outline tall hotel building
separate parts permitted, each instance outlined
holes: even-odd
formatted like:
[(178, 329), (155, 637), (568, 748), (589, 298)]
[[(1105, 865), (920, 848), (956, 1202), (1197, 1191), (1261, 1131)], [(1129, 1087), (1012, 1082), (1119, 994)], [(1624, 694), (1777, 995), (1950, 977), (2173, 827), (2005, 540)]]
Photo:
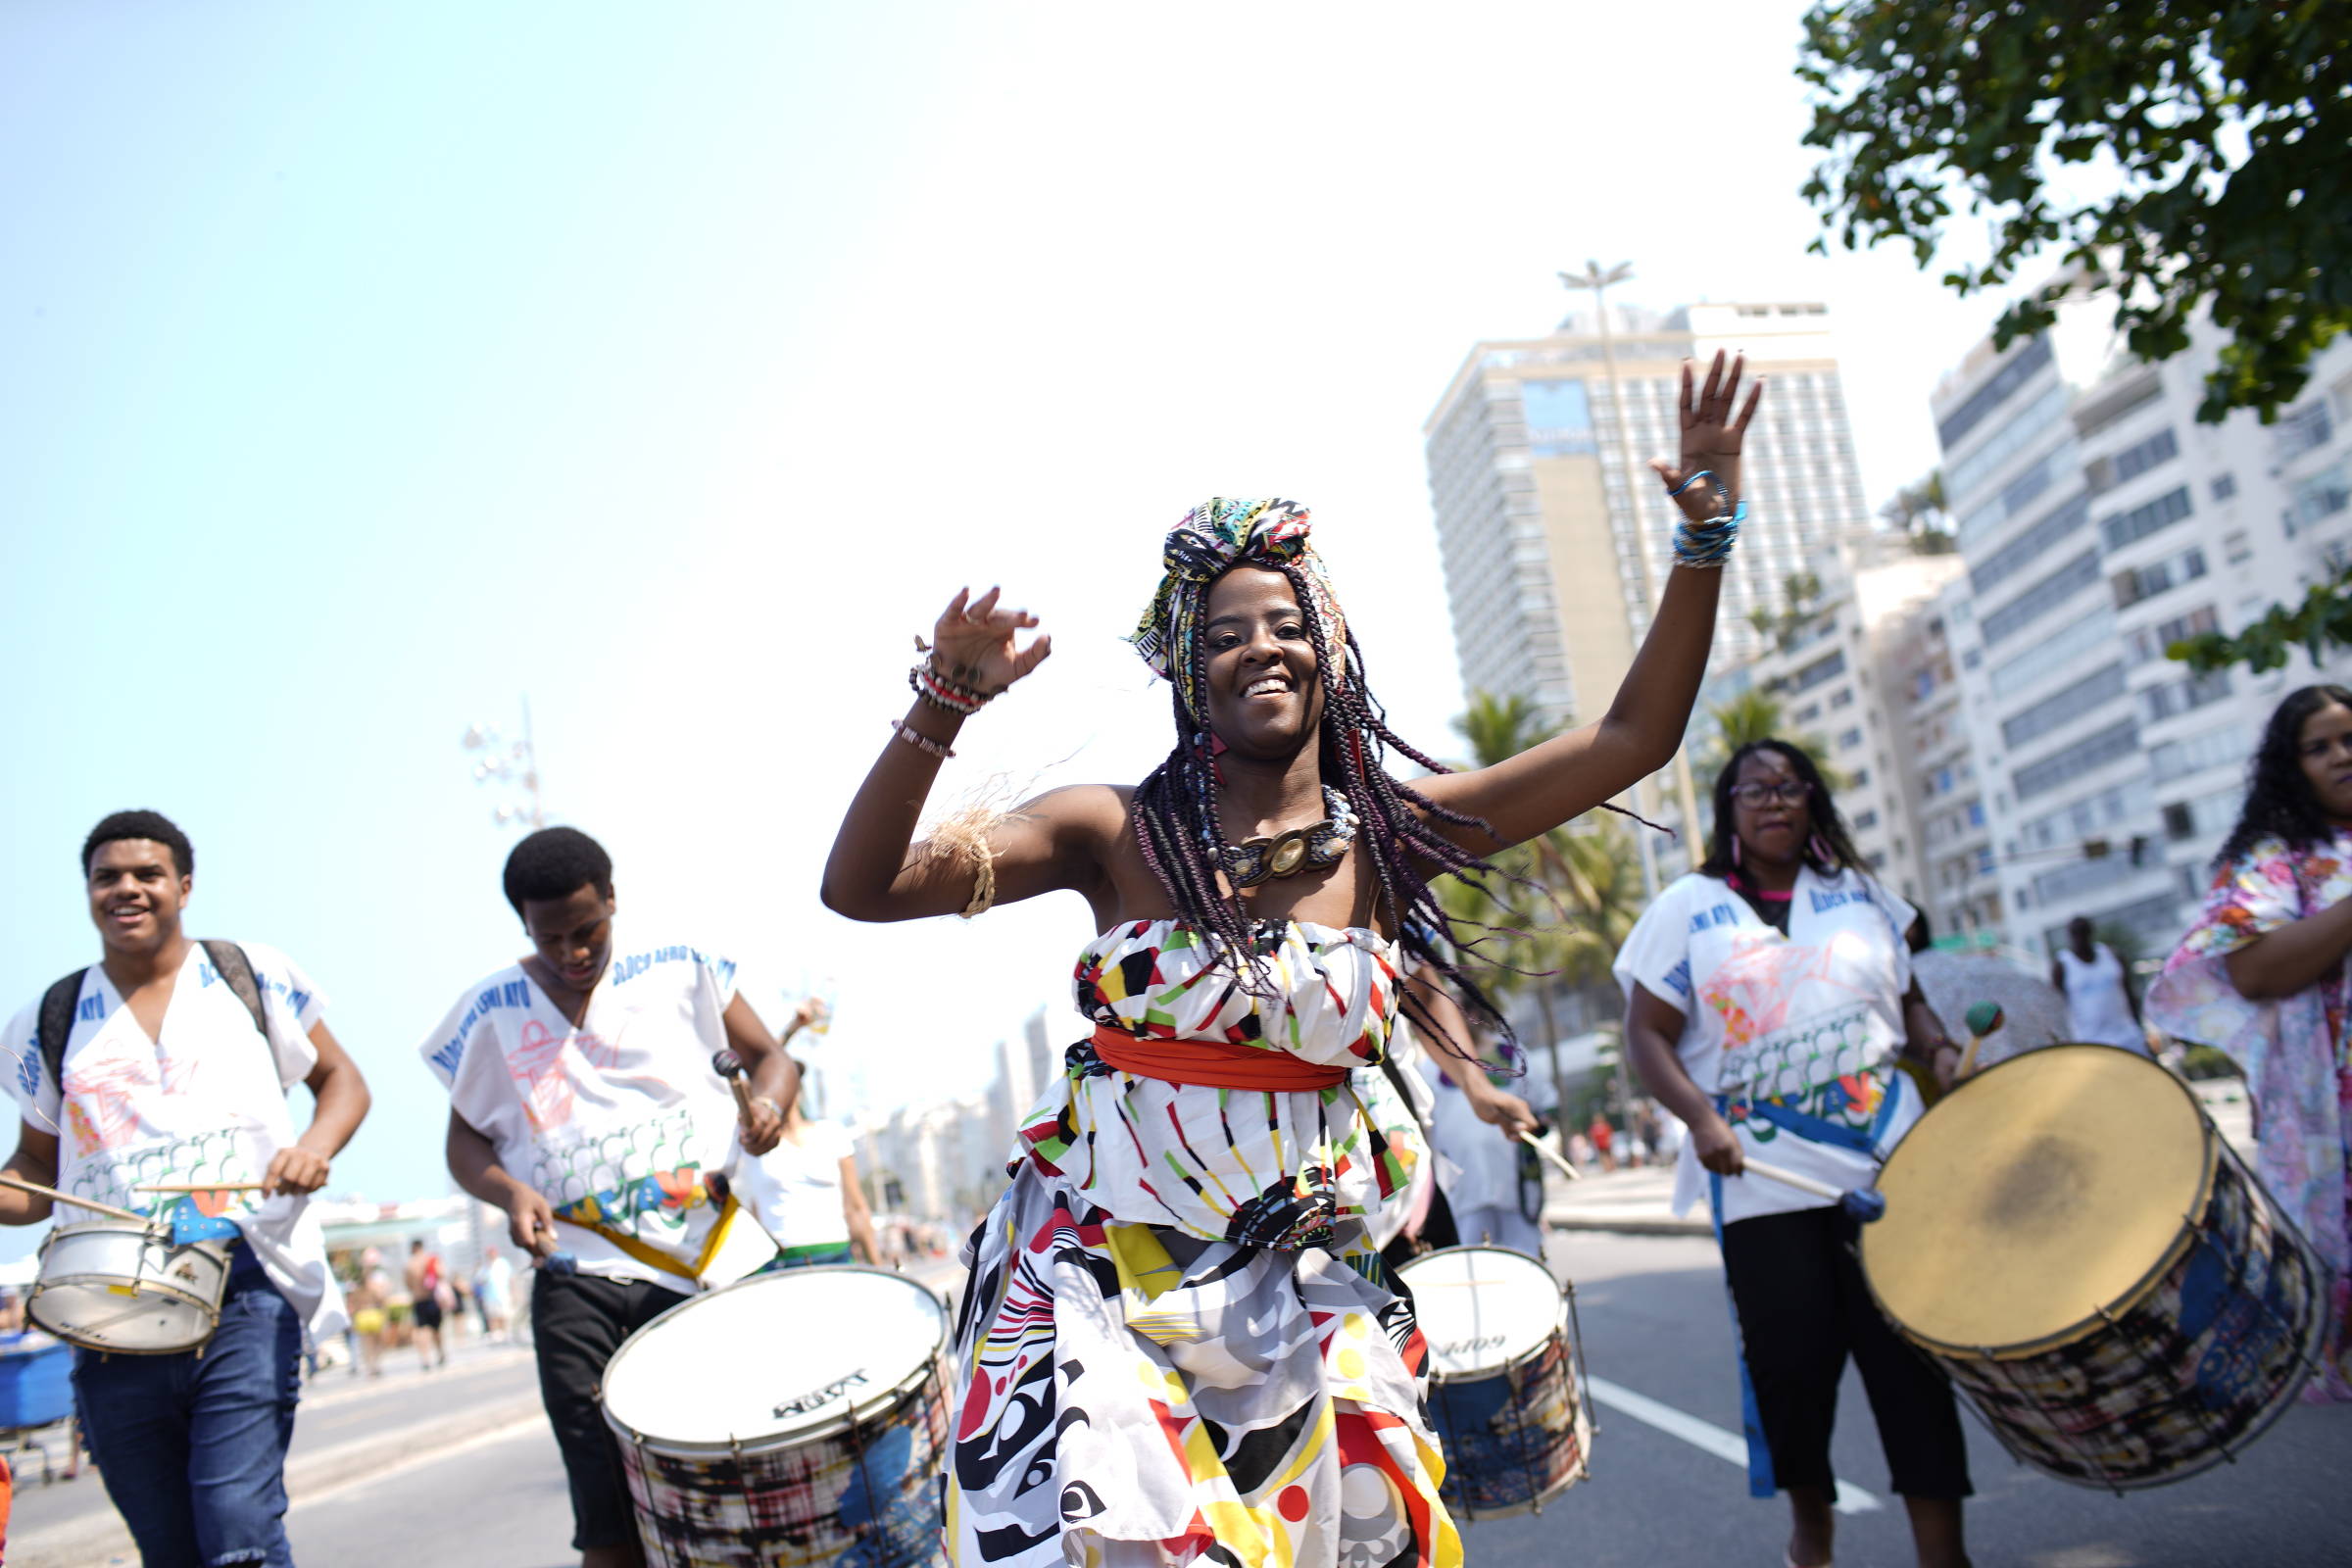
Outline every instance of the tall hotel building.
[(1549, 337), (1476, 343), (1423, 428), (1429, 478), (1460, 666), (1467, 689), (1529, 698), (1548, 722), (1592, 721), (1608, 708), (1649, 619), (1650, 593), (1665, 581), (1676, 512), (1644, 463), (1679, 452), (1675, 400), (1684, 359), (1704, 363), (1719, 347), (1740, 352), (1772, 382), (1744, 452), (1751, 521), (1729, 567), (1714, 658), (1720, 668), (1761, 653), (1766, 641), (1747, 621), (1752, 610), (1779, 608), (1783, 581), (1819, 550), (1868, 517), (1831, 337), (1831, 318), (1821, 303), (1693, 305), (1661, 317), (1613, 307), (1610, 315), (1622, 421), (1612, 399), (1595, 317), (1572, 316)]
[(2165, 656), (2166, 645), (2202, 630), (2232, 630), (2352, 561), (2352, 341), (2320, 355), (2305, 394), (2269, 428), (2242, 411), (2218, 425), (2198, 423), (2194, 414), (2224, 338), (2200, 321), (2185, 352), (2154, 365), (2128, 355), (2112, 327), (2112, 299), (2069, 300), (2052, 329), (1999, 349), (1982, 342), (1935, 395), (1945, 486), (1967, 573), (1944, 597), (1950, 650), (1941, 680), (1920, 679), (1951, 707), (1951, 756), (1922, 747), (1921, 816), (1930, 907), (1942, 927), (1989, 927), (2025, 949), (2047, 952), (2077, 913), (2123, 934), (2148, 958), (2162, 957), (2192, 918), (2210, 875), (2208, 862), (2240, 808), (2247, 761), (2266, 717), (2285, 690), (2315, 678), (2340, 678), (2351, 662), (2338, 653), (2318, 671), (2299, 654), (2286, 668), (2252, 676), (2242, 666), (2199, 678)]

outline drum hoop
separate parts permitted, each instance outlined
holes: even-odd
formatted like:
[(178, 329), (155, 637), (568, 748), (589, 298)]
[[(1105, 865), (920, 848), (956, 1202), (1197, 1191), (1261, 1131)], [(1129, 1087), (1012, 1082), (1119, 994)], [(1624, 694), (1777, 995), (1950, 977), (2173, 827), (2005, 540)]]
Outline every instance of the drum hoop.
[[(1432, 1366), (1425, 1376), (1432, 1383), (1461, 1383), (1481, 1381), (1503, 1375), (1540, 1357), (1556, 1342), (1564, 1343), (1572, 1352), (1581, 1348), (1569, 1331), (1569, 1306), (1566, 1289), (1556, 1280), (1551, 1281), (1557, 1298), (1555, 1320), (1551, 1331), (1525, 1351), (1493, 1366), (1448, 1374), (1436, 1369), (1434, 1348), (1431, 1353)], [(1395, 1271), (1396, 1277), (1409, 1285), (1409, 1272), (1435, 1259), (1458, 1252), (1498, 1251), (1526, 1259), (1550, 1279), (1549, 1271), (1541, 1260), (1512, 1249), (1465, 1244), (1451, 1248), (1433, 1250)]]
[[(2078, 1343), (2110, 1328), (2110, 1319), (2132, 1310), (2159, 1285), (2199, 1238), (2201, 1218), (2212, 1202), (2218, 1183), (2221, 1160), (2227, 1151), (2216, 1126), (2186, 1083), (2159, 1063), (2150, 1063), (2138, 1053), (2094, 1042), (2062, 1042), (2076, 1049), (2106, 1050), (2147, 1064), (2165, 1075), (2195, 1111), (2203, 1145), (2203, 1169), (2187, 1215), (2181, 1216), (2179, 1232), (2154, 1264), (2113, 1301), (2092, 1308), (2083, 1318), (2048, 1336), (2005, 1346), (1953, 1345), (1914, 1331), (1888, 1309), (1867, 1265), (1867, 1249), (1859, 1249), (1864, 1260), (1862, 1272), (1875, 1306), (1903, 1337), (1934, 1354), (1958, 1359), (2004, 1361), (2029, 1359)], [(1945, 1098), (1954, 1098), (1974, 1085), (2036, 1054), (2031, 1051), (2006, 1058), (1950, 1091)], [(1898, 1144), (1886, 1164), (1890, 1167), (1903, 1156), (1904, 1144)]]
[[(600, 1411), (609, 1426), (639, 1448), (668, 1456), (695, 1458), (745, 1452), (764, 1453), (788, 1450), (839, 1436), (845, 1431), (896, 1413), (915, 1394), (936, 1379), (945, 1380), (953, 1314), (935, 1290), (903, 1272), (859, 1264), (829, 1264), (791, 1270), (793, 1278), (828, 1273), (878, 1274), (922, 1290), (942, 1310), (941, 1336), (928, 1354), (903, 1378), (821, 1425), (773, 1433), (749, 1441), (732, 1437), (705, 1440), (661, 1439), (638, 1432), (612, 1413), (609, 1397), (599, 1396)], [(603, 1385), (609, 1388), (611, 1369), (634, 1342), (672, 1315), (718, 1295), (777, 1279), (776, 1275), (755, 1275), (698, 1295), (662, 1312), (627, 1337), (607, 1363)]]

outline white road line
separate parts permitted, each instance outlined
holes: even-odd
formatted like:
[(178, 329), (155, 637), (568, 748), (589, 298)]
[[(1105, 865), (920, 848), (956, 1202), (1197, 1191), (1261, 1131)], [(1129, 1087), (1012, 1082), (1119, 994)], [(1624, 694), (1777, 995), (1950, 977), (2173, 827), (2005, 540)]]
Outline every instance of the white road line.
[[(1597, 1376), (1587, 1376), (1592, 1395), (1597, 1402), (1649, 1425), (1745, 1470), (1748, 1445), (1743, 1437)], [(1879, 1510), (1884, 1505), (1872, 1494), (1838, 1478), (1834, 1507), (1840, 1514)]]

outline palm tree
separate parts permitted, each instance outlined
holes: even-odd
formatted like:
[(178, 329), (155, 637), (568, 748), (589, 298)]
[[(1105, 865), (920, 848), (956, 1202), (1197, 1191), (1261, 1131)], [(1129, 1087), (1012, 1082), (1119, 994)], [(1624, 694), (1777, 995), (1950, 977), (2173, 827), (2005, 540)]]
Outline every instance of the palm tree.
[[(1563, 1114), (1568, 1102), (1554, 1003), (1554, 987), (1602, 983), (1641, 910), (1641, 877), (1634, 844), (1615, 819), (1598, 817), (1577, 826), (1557, 828), (1494, 858), (1498, 872), (1483, 888), (1448, 877), (1439, 890), (1446, 911), (1471, 932), (1485, 931), (1470, 958), (1482, 966), (1481, 981), (1499, 1002), (1532, 987), (1552, 1055), (1556, 1103)], [(1476, 766), (1492, 766), (1558, 732), (1541, 722), (1527, 698), (1477, 692), (1453, 726), (1470, 745)]]

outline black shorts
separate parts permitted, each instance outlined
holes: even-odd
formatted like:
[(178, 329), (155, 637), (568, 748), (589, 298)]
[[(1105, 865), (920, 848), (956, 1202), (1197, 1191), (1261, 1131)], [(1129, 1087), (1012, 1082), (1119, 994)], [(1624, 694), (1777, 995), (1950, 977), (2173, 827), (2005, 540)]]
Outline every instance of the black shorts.
[(530, 1309), (542, 1397), (565, 1466), (575, 1523), (574, 1550), (622, 1545), (639, 1540), (617, 1444), (601, 1411), (600, 1387), (605, 1368), (626, 1337), (688, 1297), (644, 1281), (612, 1280), (586, 1275), (555, 1275), (542, 1270), (534, 1278)]
[(1830, 1445), (1842, 1371), (1849, 1354), (1860, 1371), (1891, 1474), (1891, 1491), (1908, 1497), (1958, 1498), (1971, 1494), (1965, 1444), (1954, 1396), (1944, 1375), (1887, 1323), (1868, 1292), (1857, 1258), (1858, 1223), (1834, 1205), (1743, 1219), (1723, 1227), (1723, 1254), (1740, 1331), (1742, 1351), (1779, 1489), (1833, 1487)]
[(420, 1329), (439, 1330), (443, 1321), (443, 1311), (437, 1300), (430, 1295), (416, 1298), (413, 1303), (413, 1315), (416, 1326)]

